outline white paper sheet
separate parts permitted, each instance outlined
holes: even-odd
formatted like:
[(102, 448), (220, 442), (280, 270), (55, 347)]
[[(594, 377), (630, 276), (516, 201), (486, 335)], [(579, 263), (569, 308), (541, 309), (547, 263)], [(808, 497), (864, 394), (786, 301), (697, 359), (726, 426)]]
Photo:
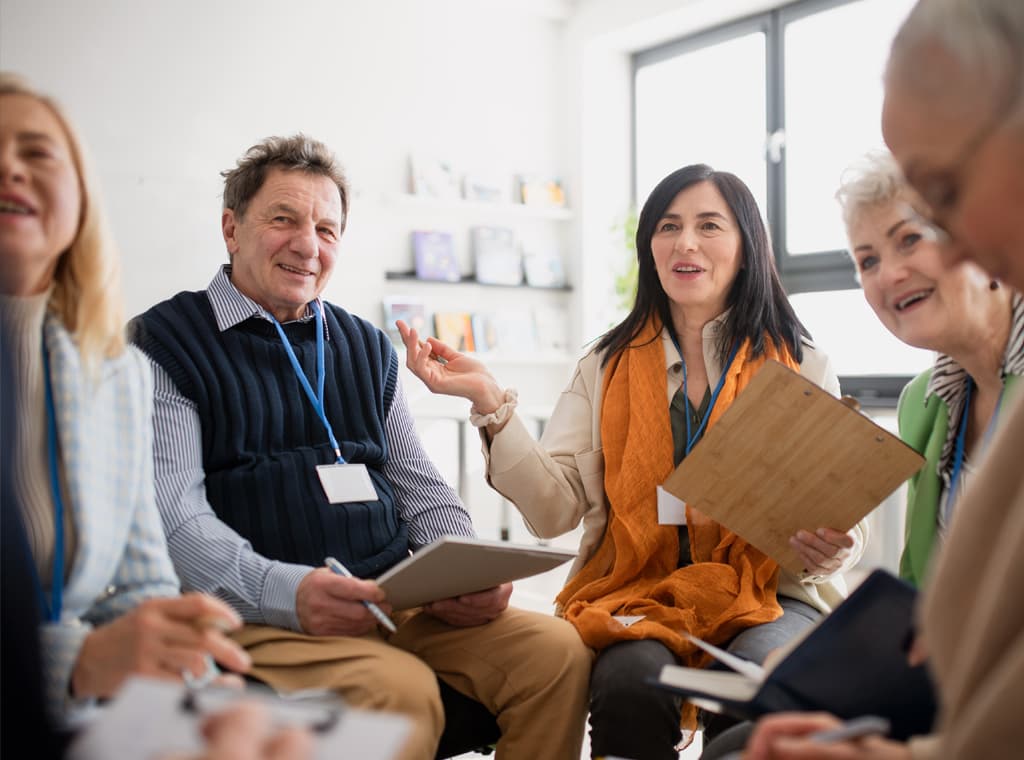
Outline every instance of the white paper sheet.
[[(180, 684), (144, 678), (133, 678), (126, 682), (119, 695), (102, 709), (71, 747), (69, 757), (73, 760), (156, 760), (173, 752), (196, 752), (202, 749), (198, 732), (199, 718), (182, 708), (183, 688)], [(318, 733), (314, 757), (318, 760), (338, 760), (342, 758), (358, 758), (362, 760), (394, 760), (411, 727), (407, 718), (398, 715), (345, 708), (338, 723), (326, 733)]]

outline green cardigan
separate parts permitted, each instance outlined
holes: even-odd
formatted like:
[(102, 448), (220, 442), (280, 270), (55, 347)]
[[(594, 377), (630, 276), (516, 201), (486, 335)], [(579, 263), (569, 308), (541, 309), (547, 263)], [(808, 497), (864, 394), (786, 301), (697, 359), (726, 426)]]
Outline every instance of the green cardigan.
[[(950, 420), (948, 405), (933, 393), (925, 404), (924, 397), (933, 369), (928, 369), (913, 380), (902, 390), (898, 406), (898, 423), (900, 438), (925, 457), (925, 464), (908, 482), (908, 486), (904, 550), (900, 562), (900, 576), (916, 586), (922, 586), (937, 536), (939, 503), (942, 487), (938, 471), (938, 463), (947, 435)], [(1005, 380), (1002, 407), (1015, 395), (1020, 384), (1018, 375), (1008, 375)]]

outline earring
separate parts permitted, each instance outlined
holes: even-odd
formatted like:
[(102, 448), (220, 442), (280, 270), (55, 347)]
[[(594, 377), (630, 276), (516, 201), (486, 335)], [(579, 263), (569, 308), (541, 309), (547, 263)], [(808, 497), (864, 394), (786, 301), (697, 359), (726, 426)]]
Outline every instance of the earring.
[(999, 281), (995, 279), (992, 279), (989, 284), (989, 288), (993, 291), (997, 290), (1000, 286), (999, 285)]

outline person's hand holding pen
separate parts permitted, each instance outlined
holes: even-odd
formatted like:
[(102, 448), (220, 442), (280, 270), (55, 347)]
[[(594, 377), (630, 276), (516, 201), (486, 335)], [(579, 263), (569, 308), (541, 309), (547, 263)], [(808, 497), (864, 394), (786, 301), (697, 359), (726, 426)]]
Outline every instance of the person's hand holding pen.
[(209, 673), (209, 658), (213, 659), (229, 671), (244, 673), (251, 667), (251, 660), (244, 650), (224, 634), (242, 624), (232, 609), (220, 601), (204, 594), (191, 593), (178, 597), (146, 600), (130, 611), (90, 632), (84, 640), (72, 673), (71, 687), (74, 697), (109, 697), (115, 693), (127, 676), (135, 674), (181, 681), (184, 673), (200, 679)]
[(364, 603), (374, 603), (388, 616), (392, 608), (385, 602), (385, 594), (374, 581), (348, 577), (336, 573), (325, 566), (309, 572), (300, 583), (296, 595), (296, 610), (302, 630), (310, 635), (361, 636), (373, 630), (378, 624), (378, 620)]
[(883, 738), (878, 729), (872, 727), (872, 719), (853, 720), (845, 723), (827, 713), (777, 713), (759, 720), (742, 756), (743, 760), (911, 760), (911, 754), (906, 744)]

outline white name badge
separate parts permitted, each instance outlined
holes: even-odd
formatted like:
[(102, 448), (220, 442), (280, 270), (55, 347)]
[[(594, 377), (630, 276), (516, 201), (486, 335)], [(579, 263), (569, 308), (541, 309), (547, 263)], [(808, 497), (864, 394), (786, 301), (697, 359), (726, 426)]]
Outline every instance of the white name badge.
[(341, 503), (375, 501), (379, 498), (364, 464), (344, 463), (316, 466), (317, 473), (329, 503)]
[(646, 618), (644, 615), (635, 615), (631, 616), (627, 615), (616, 615), (612, 618), (622, 625), (622, 626), (627, 628), (640, 621)]
[(657, 488), (657, 497), (658, 519), (660, 525), (686, 525), (686, 503), (682, 500), (668, 492), (660, 485)]

